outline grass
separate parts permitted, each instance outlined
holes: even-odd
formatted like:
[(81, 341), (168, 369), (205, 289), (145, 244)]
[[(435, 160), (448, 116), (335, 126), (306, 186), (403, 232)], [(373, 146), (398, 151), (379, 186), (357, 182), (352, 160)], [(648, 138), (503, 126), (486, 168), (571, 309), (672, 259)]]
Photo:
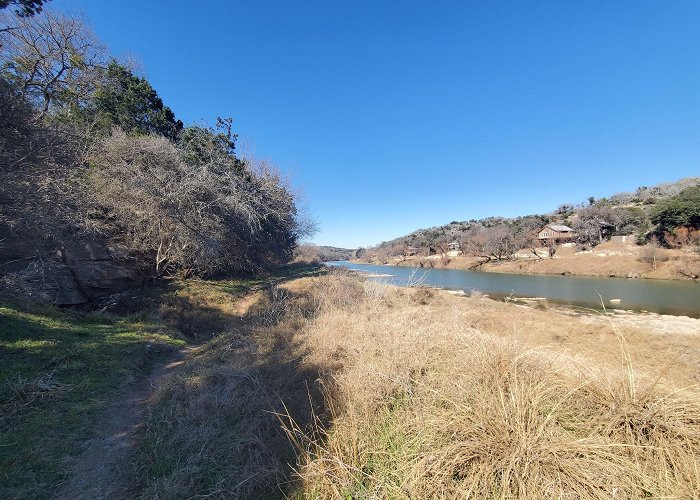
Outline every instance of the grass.
[[(262, 296), (263, 291), (273, 285), (290, 280), (319, 275), (325, 270), (316, 265), (292, 264), (278, 269), (271, 275), (252, 278), (209, 280), (196, 279), (173, 281), (147, 291), (150, 296), (150, 307), (160, 319), (195, 343), (202, 343), (231, 329), (233, 319), (246, 315), (249, 311)], [(139, 301), (136, 310), (143, 309), (143, 301)], [(133, 312), (129, 310), (120, 312)]]
[[(188, 325), (192, 332), (206, 331), (209, 339), (154, 390), (130, 460), (127, 489), (133, 498), (642, 498), (693, 498), (700, 489), (700, 397), (694, 384), (700, 379), (700, 341), (693, 335), (661, 331), (600, 316), (568, 316), (555, 309), (538, 310), (476, 297), (459, 298), (433, 289), (403, 290), (372, 283), (338, 270), (319, 276), (319, 270), (295, 268), (295, 272), (241, 284), (231, 281), (195, 281), (172, 285), (161, 292), (159, 316), (170, 325)], [(10, 453), (0, 447), (2, 460), (4, 496), (23, 496), (47, 490), (66, 471), (61, 458), (72, 454), (52, 432), (62, 433), (79, 442), (83, 404), (91, 416), (102, 407), (116, 380), (127, 380), (150, 362), (137, 338), (163, 334), (164, 349), (173, 342), (162, 324), (50, 310), (28, 311), (2, 309), (3, 357), (14, 348), (8, 370), (2, 365), (3, 404), (25, 413), (3, 417), (3, 444), (15, 435), (25, 440)], [(11, 459), (20, 450), (25, 468)], [(48, 470), (42, 472), (36, 460), (43, 460)], [(75, 411), (75, 426), (65, 417)]]
[[(654, 372), (638, 373), (630, 367), (634, 354), (615, 325), (602, 325), (597, 328), (609, 338), (599, 350), (615, 346), (618, 357), (615, 366), (548, 346), (535, 346), (518, 340), (516, 332), (487, 333), (469, 326), (469, 310), (480, 302), (436, 295), (431, 303), (413, 292), (386, 290), (383, 296), (375, 290), (356, 293), (354, 303), (348, 304), (348, 290), (359, 288), (352, 278), (328, 277), (340, 281), (331, 288), (343, 292), (336, 299), (325, 284), (325, 305), (303, 332), (307, 364), (335, 358), (342, 361), (320, 375), (331, 417), (327, 424), (318, 424), (311, 433), (288, 418), (287, 426), (299, 452), (300, 498), (587, 498), (694, 497), (700, 489), (700, 397), (673, 378), (660, 381)], [(520, 313), (516, 306), (503, 304), (508, 310), (515, 326)], [(553, 311), (531, 311), (535, 315), (552, 320)], [(566, 330), (559, 316), (558, 330)]]
[(189, 498), (197, 496), (220, 498), (279, 498), (287, 489), (296, 455), (276, 415), (290, 410), (301, 423), (312, 419), (308, 395), (319, 372), (313, 367), (300, 364), (299, 346), (295, 344), (294, 334), (303, 324), (303, 315), (285, 316), (278, 311), (286, 310), (291, 295), (274, 284), (262, 292), (248, 314), (228, 330), (209, 341), (183, 367), (176, 376), (163, 381), (157, 388), (141, 432), (140, 445), (133, 464), (132, 477), (137, 478), (131, 489), (133, 496), (143, 498)]
[[(606, 318), (591, 323), (553, 311), (524, 308), (479, 297), (459, 298), (431, 290), (396, 290), (335, 271), (322, 277), (299, 280), (268, 289), (247, 326), (214, 338), (174, 377), (160, 386), (146, 423), (133, 475), (140, 479), (133, 490), (143, 498), (194, 497), (291, 498), (587, 498), (692, 497), (700, 488), (700, 397), (685, 384), (698, 377), (696, 340), (612, 325)], [(651, 359), (661, 353), (693, 350), (690, 356)]]
[(70, 312), (48, 307), (22, 307), (3, 305), (0, 312), (0, 497), (47, 497), (70, 470), (70, 458), (79, 453), (81, 444), (91, 435), (95, 418), (106, 406), (113, 391), (149, 370), (153, 363), (184, 343), (174, 332), (161, 325), (137, 318), (119, 319), (105, 315)]
[[(318, 275), (319, 267), (297, 265), (284, 268), (270, 276), (253, 279), (195, 280), (171, 282), (126, 294), (115, 304), (109, 306), (111, 313), (94, 313), (32, 305), (0, 304), (0, 498), (49, 497), (73, 471), (75, 460), (88, 440), (93, 436), (106, 408), (123, 387), (149, 374), (154, 366), (186, 343), (198, 343), (228, 332), (247, 328), (246, 311), (265, 304), (265, 290), (276, 283), (293, 278)], [(244, 393), (252, 379), (240, 377), (230, 371), (213, 373), (203, 378), (202, 388), (210, 382), (219, 387), (225, 386), (227, 394)], [(255, 434), (254, 430), (245, 428), (247, 419), (237, 420), (212, 411), (211, 416), (222, 417), (221, 422), (209, 419), (212, 429), (219, 424), (224, 433)], [(177, 464), (177, 457), (168, 449), (169, 457), (150, 471), (159, 476)], [(211, 455), (225, 462), (238, 451), (229, 449), (226, 456)], [(221, 403), (232, 404), (251, 400), (251, 395)], [(143, 449), (159, 444), (144, 436)], [(187, 399), (195, 403), (193, 386), (189, 383)], [(254, 393), (257, 386), (253, 385), (248, 388)]]

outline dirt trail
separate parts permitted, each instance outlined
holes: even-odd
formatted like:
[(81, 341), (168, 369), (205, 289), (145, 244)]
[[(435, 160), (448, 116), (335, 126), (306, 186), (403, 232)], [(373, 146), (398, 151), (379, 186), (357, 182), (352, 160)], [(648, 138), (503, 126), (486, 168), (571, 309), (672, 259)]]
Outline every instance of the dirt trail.
[[(124, 480), (123, 476), (127, 462), (137, 443), (138, 430), (143, 423), (147, 409), (155, 388), (159, 381), (170, 374), (201, 346), (188, 346), (178, 351), (161, 364), (157, 365), (150, 374), (139, 379), (125, 388), (116, 398), (103, 415), (97, 427), (97, 435), (85, 443), (85, 448), (75, 461), (73, 474), (52, 498), (61, 500), (130, 498), (131, 494), (122, 490), (130, 482)], [(220, 314), (225, 320), (218, 326), (223, 330), (236, 329), (246, 322), (245, 317), (260, 298), (261, 290), (251, 289), (246, 294), (206, 305), (213, 308), (211, 314)]]
[(78, 458), (74, 468), (76, 472), (53, 498), (62, 500), (116, 498), (121, 497), (119, 488), (124, 482), (120, 476), (121, 466), (135, 445), (136, 432), (143, 421), (146, 408), (156, 383), (185, 361), (186, 357), (198, 347), (184, 347), (153, 370), (151, 374), (128, 386), (108, 408), (98, 430), (97, 435), (86, 443), (86, 448)]

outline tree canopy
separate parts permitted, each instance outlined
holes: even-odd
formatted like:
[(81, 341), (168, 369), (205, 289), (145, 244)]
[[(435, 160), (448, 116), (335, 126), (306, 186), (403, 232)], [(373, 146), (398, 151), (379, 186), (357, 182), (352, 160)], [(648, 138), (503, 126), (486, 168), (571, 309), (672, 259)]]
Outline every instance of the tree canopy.
[(0, 10), (4, 9), (12, 5), (16, 7), (15, 12), (18, 16), (23, 17), (32, 16), (41, 12), (44, 3), (51, 0), (0, 0)]
[(105, 121), (107, 126), (116, 126), (129, 133), (149, 134), (154, 133), (168, 138), (174, 139), (183, 127), (182, 121), (176, 119), (172, 110), (164, 104), (156, 91), (146, 79), (135, 75), (131, 69), (113, 60), (108, 65), (105, 77), (94, 93), (91, 111), (95, 113)]
[(676, 228), (683, 226), (688, 226), (696, 228), (700, 228), (700, 186), (693, 186), (682, 191), (677, 195), (658, 203), (651, 215), (651, 220), (654, 224), (658, 224), (662, 231), (671, 231)]

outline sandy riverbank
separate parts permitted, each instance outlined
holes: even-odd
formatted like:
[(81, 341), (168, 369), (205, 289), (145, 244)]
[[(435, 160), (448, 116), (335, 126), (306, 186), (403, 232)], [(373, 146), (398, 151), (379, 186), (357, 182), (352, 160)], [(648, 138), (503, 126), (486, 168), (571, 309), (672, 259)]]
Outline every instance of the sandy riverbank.
[(658, 249), (656, 255), (650, 254), (650, 247), (631, 244), (617, 244), (608, 242), (584, 251), (580, 249), (563, 247), (559, 248), (553, 258), (537, 258), (528, 250), (523, 250), (517, 253), (518, 257), (512, 260), (498, 261), (487, 261), (482, 257), (459, 255), (455, 252), (439, 255), (377, 258), (371, 256), (365, 259), (357, 259), (352, 262), (416, 267), (467, 270), (524, 274), (533, 274), (656, 279), (673, 279), (684, 280), (697, 279), (700, 274), (700, 255), (692, 249)]

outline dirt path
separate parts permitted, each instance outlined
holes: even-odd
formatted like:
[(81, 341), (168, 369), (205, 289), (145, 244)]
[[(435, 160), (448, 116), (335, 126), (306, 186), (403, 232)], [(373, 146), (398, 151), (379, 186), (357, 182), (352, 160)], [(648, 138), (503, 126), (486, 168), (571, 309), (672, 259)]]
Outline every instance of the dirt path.
[(123, 481), (120, 477), (121, 466), (128, 457), (129, 453), (136, 444), (135, 440), (136, 432), (142, 423), (147, 405), (156, 383), (185, 361), (187, 355), (195, 351), (197, 347), (187, 347), (182, 349), (154, 369), (151, 374), (138, 380), (129, 386), (108, 408), (100, 425), (97, 435), (86, 443), (86, 448), (78, 458), (75, 467), (75, 473), (64, 485), (54, 498), (63, 500), (116, 498), (120, 497), (119, 486), (123, 486)]

